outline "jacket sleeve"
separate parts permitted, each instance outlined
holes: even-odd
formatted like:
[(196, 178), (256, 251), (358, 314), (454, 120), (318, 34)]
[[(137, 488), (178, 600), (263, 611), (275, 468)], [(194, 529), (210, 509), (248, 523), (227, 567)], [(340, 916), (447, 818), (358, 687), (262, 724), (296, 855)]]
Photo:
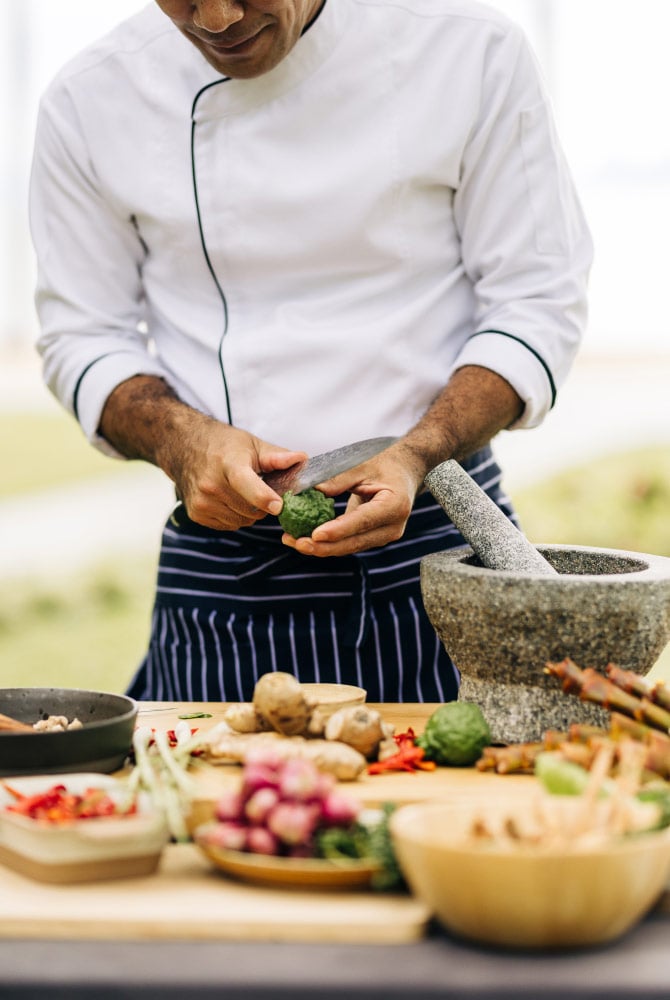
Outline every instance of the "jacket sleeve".
[(30, 226), (37, 259), (36, 305), (40, 326), (37, 348), (42, 358), (45, 382), (64, 407), (76, 417), (89, 440), (101, 450), (118, 458), (118, 454), (97, 432), (105, 400), (116, 385), (135, 374), (166, 374), (151, 353), (143, 325), (142, 270), (144, 251), (131, 217), (102, 197), (75, 110), (64, 87), (48, 92), (40, 105), (30, 185)]
[(584, 332), (587, 318), (587, 281), (592, 258), (591, 237), (556, 133), (551, 108), (534, 58), (521, 32), (515, 28), (508, 35), (503, 46), (491, 56), (483, 82), (478, 115), (463, 156), (460, 183), (454, 199), (454, 210), (462, 244), (463, 264), (473, 284), (476, 300), (475, 326), (457, 361), (456, 367), (471, 364), (492, 368), (509, 381), (526, 405), (516, 427), (537, 426), (555, 402), (556, 394), (568, 374)]

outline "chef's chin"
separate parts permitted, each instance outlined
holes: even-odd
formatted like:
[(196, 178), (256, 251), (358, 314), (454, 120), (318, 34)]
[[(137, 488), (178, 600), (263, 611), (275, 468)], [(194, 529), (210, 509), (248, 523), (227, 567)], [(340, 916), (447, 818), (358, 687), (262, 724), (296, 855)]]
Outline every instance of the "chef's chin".
[(285, 46), (279, 44), (272, 26), (270, 25), (248, 40), (238, 45), (226, 47), (194, 37), (185, 31), (184, 33), (197, 48), (214, 69), (223, 75), (236, 79), (254, 78), (270, 71), (281, 61), (288, 50)]

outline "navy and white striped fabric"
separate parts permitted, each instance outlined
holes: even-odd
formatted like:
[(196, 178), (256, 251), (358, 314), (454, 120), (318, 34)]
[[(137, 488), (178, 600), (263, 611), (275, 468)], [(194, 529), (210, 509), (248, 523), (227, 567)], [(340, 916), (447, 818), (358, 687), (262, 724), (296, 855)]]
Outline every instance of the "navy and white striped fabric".
[[(419, 567), (424, 554), (464, 545), (464, 540), (429, 493), (418, 498), (403, 537), (395, 543), (354, 556), (324, 559), (301, 556), (280, 543), (282, 531), (275, 518), (269, 517), (250, 528), (221, 533), (187, 521), (182, 528), (167, 522), (163, 536), (149, 650), (127, 692), (138, 700), (249, 701), (259, 675), (281, 669), (305, 681), (350, 683), (366, 688), (370, 702), (444, 702), (457, 697), (458, 674), (424, 613), (420, 590)], [(475, 480), (514, 521), (516, 516), (501, 488), (501, 472), (488, 447), (463, 463)], [(338, 513), (344, 508), (346, 497), (335, 502)]]

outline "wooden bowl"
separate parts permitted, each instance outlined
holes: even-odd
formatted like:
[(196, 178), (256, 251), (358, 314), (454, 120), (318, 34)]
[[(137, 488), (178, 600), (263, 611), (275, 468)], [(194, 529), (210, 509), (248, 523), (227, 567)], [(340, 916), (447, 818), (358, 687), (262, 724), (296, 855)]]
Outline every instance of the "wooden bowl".
[(632, 928), (657, 902), (670, 876), (670, 830), (612, 839), (605, 847), (580, 847), (578, 840), (564, 849), (474, 841), (467, 831), (475, 817), (490, 817), (489, 809), (505, 810), (502, 801), (480, 807), (459, 801), (447, 803), (427, 803), (405, 806), (391, 816), (390, 829), (398, 861), (411, 890), (451, 933), (479, 942), (513, 948), (557, 948), (590, 946), (614, 940)]
[(208, 836), (216, 827), (217, 823), (209, 823), (194, 829), (193, 839), (202, 852), (215, 867), (228, 876), (254, 884), (277, 887), (321, 890), (326, 889), (338, 890), (369, 887), (372, 878), (379, 870), (379, 863), (371, 859), (351, 859), (333, 860), (318, 858), (298, 858), (270, 856), (221, 848)]
[(353, 685), (330, 683), (302, 683), (301, 686), (305, 692), (315, 703), (324, 717), (328, 717), (341, 708), (361, 704), (366, 701), (367, 693), (364, 689)]

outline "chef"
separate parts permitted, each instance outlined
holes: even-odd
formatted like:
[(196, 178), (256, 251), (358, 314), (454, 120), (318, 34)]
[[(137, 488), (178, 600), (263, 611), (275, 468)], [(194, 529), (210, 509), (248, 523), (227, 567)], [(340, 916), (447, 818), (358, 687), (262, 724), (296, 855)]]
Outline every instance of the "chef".
[[(511, 518), (515, 518), (489, 443), (501, 429), (535, 428), (553, 406), (584, 334), (591, 243), (535, 61), (519, 28), (493, 9), (462, 0), (157, 0), (65, 65), (41, 100), (31, 184), (31, 226), (39, 270), (36, 298), (45, 381), (94, 446), (114, 457), (153, 462), (172, 480), (186, 516), (168, 520), (163, 535), (149, 648), (128, 689), (138, 699), (248, 700), (259, 674), (279, 668), (307, 681), (349, 682), (365, 687), (371, 701), (448, 701), (457, 695), (458, 675), (428, 622), (420, 596), (419, 563), (424, 554), (464, 543), (422, 484), (428, 470), (454, 456)], [(284, 533), (277, 521), (283, 499), (261, 476), (310, 455), (380, 434), (399, 438), (374, 458), (320, 485), (336, 502), (337, 517), (299, 540)]]

